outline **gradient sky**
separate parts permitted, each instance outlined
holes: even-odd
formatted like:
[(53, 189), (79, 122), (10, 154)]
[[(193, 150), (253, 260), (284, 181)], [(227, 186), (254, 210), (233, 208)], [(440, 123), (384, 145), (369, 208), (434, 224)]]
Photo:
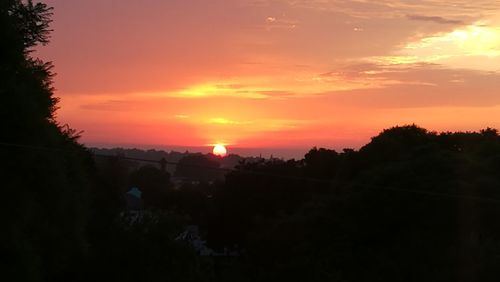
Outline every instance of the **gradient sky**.
[(478, 130), (487, 126), (500, 128), (500, 0), (376, 0), (134, 0), (46, 0), (55, 10), (51, 43), (38, 51), (38, 56), (54, 62), (56, 95), (61, 98), (58, 120), (84, 132), (82, 142), (89, 144), (146, 144), (200, 146), (222, 142), (237, 147), (359, 147), (384, 128), (414, 123), (432, 130)]

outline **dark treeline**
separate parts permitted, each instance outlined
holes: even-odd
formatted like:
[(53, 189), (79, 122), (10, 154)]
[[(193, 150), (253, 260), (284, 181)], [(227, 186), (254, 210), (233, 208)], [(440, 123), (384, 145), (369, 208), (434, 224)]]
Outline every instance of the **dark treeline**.
[[(341, 152), (314, 147), (300, 160), (257, 159), (242, 160), (233, 171), (219, 170), (222, 161), (210, 155), (183, 155), (177, 161), (186, 165), (172, 173), (155, 163), (146, 164), (123, 158), (122, 153), (99, 158), (79, 143), (77, 132), (53, 119), (58, 100), (53, 96), (51, 64), (32, 57), (33, 47), (48, 42), (51, 9), (45, 5), (17, 0), (2, 0), (0, 4), (0, 80), (2, 134), (0, 138), (2, 193), (0, 241), (0, 277), (6, 281), (498, 281), (500, 270), (500, 137), (497, 131), (489, 128), (478, 132), (434, 133), (414, 125), (394, 127), (383, 131), (359, 150), (345, 149)], [(201, 237), (195, 242), (189, 235), (194, 229)]]
[[(153, 149), (145, 150), (135, 148), (131, 149), (127, 148), (90, 148), (91, 152), (95, 155), (97, 160), (99, 161), (99, 157), (106, 156), (120, 156), (128, 158), (146, 160), (144, 161), (135, 161), (139, 166), (152, 163), (148, 161), (159, 161), (163, 159), (168, 162), (166, 169), (169, 173), (174, 174), (176, 173), (177, 167), (175, 164), (180, 162), (186, 164), (192, 163), (195, 164), (199, 164), (207, 159), (213, 160), (212, 164), (219, 168), (226, 168), (230, 169), (233, 168), (242, 161), (255, 161), (259, 159), (255, 157), (244, 157), (234, 154), (230, 154), (223, 158), (219, 158), (211, 154), (194, 153), (186, 151), (184, 152), (172, 151), (168, 152), (161, 150), (157, 150)], [(184, 169), (184, 167), (179, 170)]]

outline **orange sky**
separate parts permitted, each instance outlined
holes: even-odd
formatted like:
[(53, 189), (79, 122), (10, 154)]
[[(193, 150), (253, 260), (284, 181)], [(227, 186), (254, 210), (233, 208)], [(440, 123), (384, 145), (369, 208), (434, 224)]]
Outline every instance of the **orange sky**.
[(483, 0), (467, 1), (424, 0), (420, 1), (386, 0), (375, 1), (361, 0), (149, 0), (140, 1), (123, 0), (52, 0), (44, 1), (55, 8), (52, 42), (37, 53), (42, 58), (55, 63), (57, 95), (61, 98), (58, 120), (84, 132), (82, 142), (89, 144), (145, 144), (199, 146), (217, 143), (229, 144), (235, 147), (358, 147), (385, 127), (414, 123), (432, 130), (478, 130), (487, 126), (500, 128), (500, 1)]

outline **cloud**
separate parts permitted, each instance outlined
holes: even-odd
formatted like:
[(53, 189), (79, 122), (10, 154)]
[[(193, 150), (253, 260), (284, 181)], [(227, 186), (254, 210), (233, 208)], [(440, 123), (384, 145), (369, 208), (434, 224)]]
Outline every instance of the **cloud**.
[(266, 98), (266, 96), (258, 92), (261, 90), (240, 84), (226, 83), (206, 83), (192, 86), (181, 90), (167, 93), (166, 96), (182, 98), (194, 98), (217, 97), (233, 97), (244, 98), (259, 99)]
[(288, 98), (292, 97), (296, 95), (295, 93), (289, 91), (275, 90), (270, 90), (266, 91), (262, 91), (258, 92), (269, 97), (276, 98)]
[(442, 17), (436, 16), (413, 15), (412, 15), (407, 15), (407, 18), (411, 20), (421, 21), (425, 21), (432, 22), (439, 24), (451, 24), (460, 25), (464, 24), (464, 22), (460, 20), (456, 20), (448, 19)]
[(349, 74), (353, 79), (364, 80), (368, 78), (384, 81), (383, 87), (364, 88), (327, 92), (320, 95), (326, 97), (324, 103), (339, 106), (383, 109), (388, 108), (418, 108), (455, 106), (464, 107), (484, 107), (500, 105), (500, 96), (496, 93), (500, 86), (500, 73), (492, 72), (461, 69), (453, 69), (433, 64), (393, 65), (366, 65), (353, 65)]
[(187, 115), (182, 114), (178, 114), (173, 116), (175, 117), (173, 118), (180, 119), (186, 119), (190, 117)]
[(298, 21), (293, 19), (280, 18), (272, 17), (267, 17), (265, 21), (266, 21), (266, 27), (265, 25), (266, 30), (279, 29), (295, 29), (298, 25)]
[(87, 103), (80, 105), (80, 108), (84, 110), (106, 111), (129, 111), (133, 108), (134, 104), (134, 103), (124, 100), (104, 100), (106, 101), (102, 101), (91, 103)]
[(237, 125), (248, 124), (251, 122), (244, 122), (233, 120), (228, 119), (220, 117), (213, 117), (215, 118), (211, 118), (206, 121), (210, 124), (225, 125)]
[(439, 33), (426, 37), (420, 39), (416, 41), (407, 43), (405, 47), (399, 51), (400, 58), (406, 57), (425, 62), (432, 62), (445, 65), (456, 68), (465, 68), (481, 70), (491, 70), (495, 71), (500, 70), (498, 63), (500, 59), (500, 24), (492, 25), (484, 25), (477, 23), (452, 30), (452, 31), (444, 33)]
[[(385, 112), (419, 107), (423, 116), (431, 118), (427, 112), (430, 107), (444, 107), (441, 116), (431, 117), (441, 121), (448, 116), (447, 107), (457, 106), (481, 109), (486, 106), (500, 104), (500, 75), (483, 71), (499, 69), (500, 63), (500, 0), (379, 0), (224, 0), (202, 1), (151, 1), (152, 6), (136, 1), (125, 1), (118, 7), (110, 1), (90, 0), (69, 1), (61, 0), (47, 0), (56, 3), (53, 42), (44, 54), (56, 63), (58, 74), (55, 85), (62, 99), (59, 119), (91, 132), (96, 127), (103, 136), (115, 135), (122, 131), (121, 140), (133, 132), (125, 125), (135, 124), (134, 138), (139, 135), (147, 142), (179, 142), (202, 139), (206, 143), (221, 139), (238, 140), (244, 137), (256, 137), (266, 143), (270, 132), (279, 132), (276, 139), (317, 137), (323, 134), (340, 135), (321, 126), (306, 134), (296, 132), (311, 125), (307, 121), (319, 121), (349, 128), (340, 133), (345, 134), (353, 128), (375, 128), (377, 116)], [(411, 118), (403, 113), (396, 116), (386, 116), (384, 122), (393, 123)], [(496, 114), (475, 117), (474, 123), (500, 119)], [(457, 115), (456, 123), (470, 120), (467, 115)], [(123, 124), (123, 128), (117, 129), (115, 124)]]
[(278, 90), (261, 90), (255, 91), (243, 90), (239, 90), (235, 93), (241, 94), (244, 96), (253, 93), (255, 96), (255, 94), (260, 95), (264, 98), (264, 97), (269, 98), (282, 99), (289, 98), (293, 97), (297, 95), (296, 93), (290, 91)]

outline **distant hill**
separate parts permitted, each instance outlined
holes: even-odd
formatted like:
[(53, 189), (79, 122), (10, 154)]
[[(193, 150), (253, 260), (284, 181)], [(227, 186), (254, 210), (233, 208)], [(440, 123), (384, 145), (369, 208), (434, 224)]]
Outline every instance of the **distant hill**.
[[(107, 156), (118, 156), (136, 159), (135, 162), (140, 166), (152, 163), (148, 161), (159, 161), (163, 158), (170, 163), (177, 163), (182, 162), (183, 159), (189, 159), (198, 156), (203, 156), (213, 161), (218, 163), (218, 167), (221, 168), (231, 169), (238, 165), (241, 162), (252, 162), (262, 159), (259, 157), (243, 157), (236, 154), (230, 154), (224, 157), (217, 157), (210, 153), (204, 154), (197, 152), (191, 152), (187, 151), (183, 152), (173, 151), (168, 152), (163, 150), (154, 150), (156, 149), (145, 150), (134, 148), (90, 148), (98, 162), (100, 158)], [(167, 164), (166, 170), (173, 175), (176, 175), (177, 165)]]

